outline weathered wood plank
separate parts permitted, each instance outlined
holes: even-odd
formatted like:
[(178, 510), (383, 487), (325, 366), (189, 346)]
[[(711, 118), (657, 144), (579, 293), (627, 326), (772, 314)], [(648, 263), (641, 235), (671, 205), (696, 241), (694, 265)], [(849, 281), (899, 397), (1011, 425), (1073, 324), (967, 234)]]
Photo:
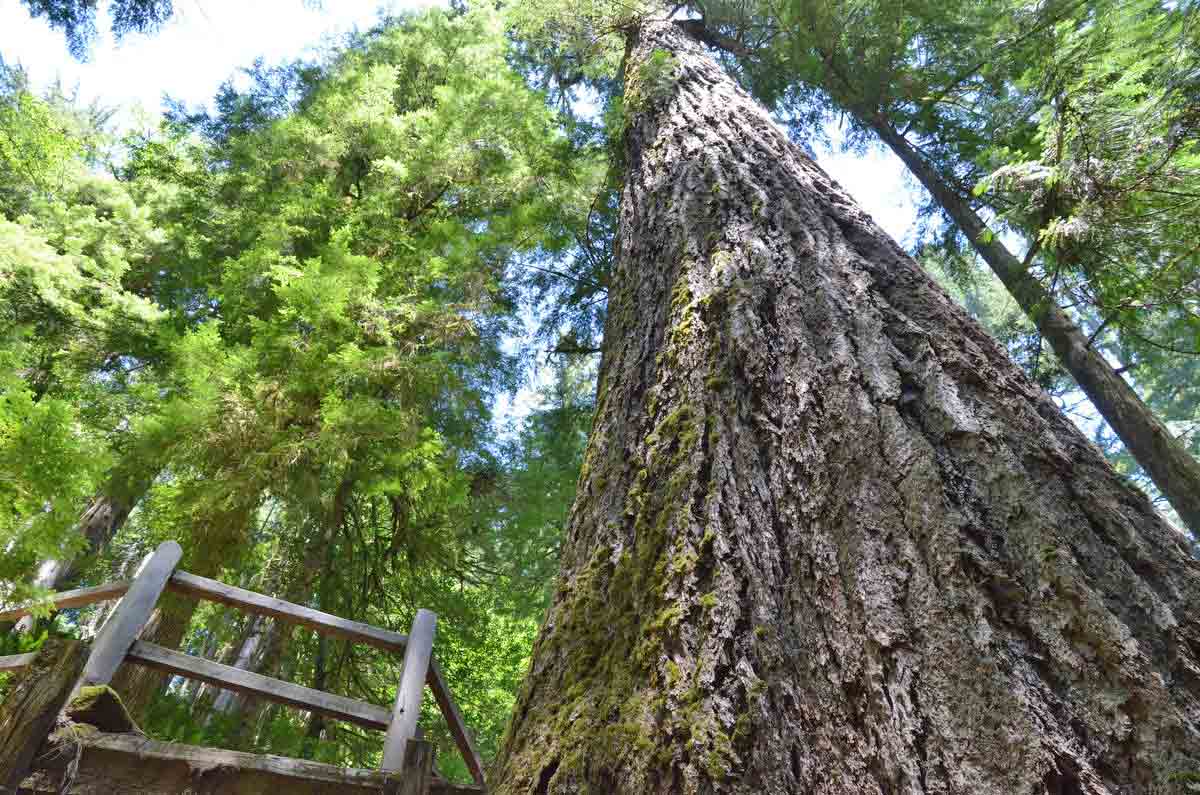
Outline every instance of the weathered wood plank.
[[(119, 598), (127, 592), (130, 586), (129, 581), (116, 581), (97, 586), (60, 592), (50, 595), (54, 610), (78, 607), (98, 602)], [(17, 607), (0, 611), (0, 623), (15, 621), (33, 612), (34, 603), (28, 603)]]
[(446, 721), (457, 746), (476, 784), (482, 788), (486, 786), (483, 762), (475, 746), (462, 715), (448, 687), (440, 667), (435, 659), (431, 659), (427, 680), (433, 695)]
[(0, 671), (8, 671), (21, 669), (33, 663), (38, 655), (37, 651), (23, 654), (0, 656)]
[(167, 587), (174, 592), (231, 606), (256, 614), (270, 617), (307, 627), (321, 633), (371, 645), (384, 650), (403, 653), (408, 639), (403, 634), (365, 624), (226, 584), (207, 578), (181, 571), (175, 573)]
[(84, 664), (86, 648), (77, 640), (50, 638), (45, 641), (32, 662), (12, 686), (0, 706), (0, 792), (12, 792), (26, 775), (38, 749), (45, 740), (68, 698)]
[(391, 713), (383, 707), (287, 682), (164, 648), (148, 642), (138, 641), (132, 647), (128, 655), (129, 661), (188, 678), (195, 679), (227, 689), (256, 696), (287, 705), (320, 713), (329, 717), (376, 729), (387, 729), (391, 719)]
[(77, 687), (110, 684), (113, 675), (125, 659), (126, 654), (149, 619), (168, 579), (183, 555), (179, 543), (167, 540), (156, 549), (134, 579), (124, 597), (97, 636)]
[[(79, 767), (69, 795), (176, 795), (185, 791), (211, 793), (279, 792), (289, 795), (327, 795), (334, 792), (379, 795), (390, 778), (381, 771), (348, 768), (270, 755), (261, 755), (161, 742), (130, 734), (81, 734), (72, 739), (81, 748)], [(58, 792), (58, 768), (47, 765), (23, 783), (21, 793)], [(454, 784), (435, 778), (430, 782), (429, 795), (478, 795), (480, 788)], [(74, 753), (55, 755), (60, 758), (74, 759)]]
[(433, 612), (425, 609), (419, 609), (414, 619), (406, 648), (400, 681), (384, 745), (381, 770), (394, 771), (402, 769), (406, 755), (405, 748), (409, 740), (415, 739), (422, 698), (430, 663), (437, 618)]

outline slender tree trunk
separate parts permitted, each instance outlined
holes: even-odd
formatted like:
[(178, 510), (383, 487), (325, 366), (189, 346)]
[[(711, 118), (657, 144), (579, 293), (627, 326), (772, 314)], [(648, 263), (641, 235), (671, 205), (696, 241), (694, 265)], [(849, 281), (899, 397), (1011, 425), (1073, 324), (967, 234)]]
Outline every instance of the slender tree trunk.
[[(267, 639), (258, 663), (258, 670), (265, 675), (274, 677), (278, 675), (294, 630), (293, 625), (273, 620), (267, 635)], [(257, 750), (257, 729), (261, 715), (270, 702), (257, 698), (242, 699), (237, 727), (231, 741), (233, 748), (241, 750)]]
[(1090, 345), (1087, 337), (1057, 304), (1055, 298), (999, 240), (989, 233), (988, 227), (968, 203), (883, 117), (863, 118), (902, 161), (952, 219), (1047, 340), (1060, 361), (1192, 532), (1200, 536), (1200, 462), (1187, 450), (1104, 357)]
[[(351, 492), (353, 481), (347, 477), (339, 486), (334, 496), (331, 513), (323, 533), (324, 541), (320, 544), (310, 544), (306, 553), (303, 586), (307, 591), (315, 581), (319, 581), (317, 607), (325, 612), (331, 609), (332, 568), (336, 540), (342, 531), (346, 517), (346, 502)], [(326, 690), (329, 671), (329, 641), (327, 636), (319, 635), (315, 659), (312, 686), (316, 690)], [(303, 758), (314, 758), (318, 743), (325, 729), (325, 717), (317, 713), (310, 713), (302, 753)]]
[[(79, 532), (87, 540), (87, 552), (81, 557), (48, 561), (42, 566), (34, 580), (35, 585), (54, 591), (67, 589), (80, 573), (80, 565), (86, 557), (104, 549), (114, 536), (123, 526), (134, 506), (149, 487), (150, 482), (125, 488), (114, 488), (118, 480), (114, 479), (108, 485), (105, 491), (94, 498), (82, 514), (77, 525)], [(34, 624), (32, 617), (25, 617), (16, 624), (16, 631), (23, 632), (31, 630)]]
[[(326, 575), (332, 562), (335, 541), (342, 528), (346, 514), (346, 504), (352, 492), (354, 481), (347, 477), (339, 486), (334, 496), (329, 519), (321, 532), (311, 537), (305, 546), (298, 573), (288, 585), (283, 597), (288, 601), (304, 603), (311, 593), (313, 584), (321, 577), (320, 605), (325, 606), (328, 598), (325, 592)], [(292, 625), (277, 623), (260, 659), (260, 664), (267, 675), (273, 676), (278, 673), (292, 635)], [(239, 726), (234, 741), (237, 748), (249, 749), (256, 744), (255, 729), (268, 703), (260, 699), (253, 699), (243, 705)], [(317, 739), (324, 729), (324, 722), (318, 715), (311, 718), (306, 735), (310, 738)], [(323, 661), (314, 676), (314, 688), (323, 689), (325, 673)], [(306, 740), (303, 749), (306, 755), (310, 753), (312, 744)], [(324, 636), (318, 641), (324, 644)]]
[[(256, 671), (261, 657), (259, 653), (270, 633), (271, 621), (261, 616), (252, 616), (245, 634), (231, 663), (233, 667), (243, 670)], [(227, 714), (237, 710), (244, 700), (241, 695), (233, 691), (221, 689), (213, 702), (212, 714)]]
[[(103, 549), (123, 526), (137, 500), (146, 489), (142, 489), (140, 493), (132, 498), (116, 497), (106, 494), (102, 494), (93, 499), (80, 518), (78, 526), (81, 535), (87, 540), (88, 547), (87, 556)], [(51, 562), (44, 570), (42, 579), (46, 587), (57, 590), (62, 589), (77, 577), (80, 558), (68, 560), (59, 560)]]
[[(318, 743), (325, 729), (325, 721), (323, 716), (314, 712), (309, 715), (305, 737), (302, 747), (301, 757), (308, 759), (314, 758)], [(325, 691), (327, 687), (328, 663), (328, 638), (323, 635), (318, 638), (317, 652), (315, 657), (313, 678), (311, 686), (317, 690)]]
[[(207, 683), (192, 679), (186, 679), (182, 686), (184, 697), (188, 702), (191, 710), (196, 710), (197, 705), (209, 701), (209, 697), (215, 688)], [(220, 637), (215, 633), (208, 635), (198, 652), (198, 656), (205, 659), (216, 659), (221, 643)]]
[(649, 21), (631, 34), (625, 86), (627, 167), (597, 415), (563, 547), (561, 577), (495, 769), (499, 793), (1094, 793), (1147, 792), (1175, 770), (1200, 770), (1200, 568), (1141, 493), (1122, 482), (1096, 450), (980, 328), (731, 82), (720, 67), (671, 23)]

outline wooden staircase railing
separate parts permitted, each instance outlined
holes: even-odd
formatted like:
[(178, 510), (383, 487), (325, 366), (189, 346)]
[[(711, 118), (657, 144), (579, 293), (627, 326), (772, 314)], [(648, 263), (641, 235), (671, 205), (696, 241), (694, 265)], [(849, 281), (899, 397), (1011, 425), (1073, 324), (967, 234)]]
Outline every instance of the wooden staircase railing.
[[(428, 684), (480, 793), (486, 791), (483, 764), (432, 652), (437, 616), (429, 610), (419, 610), (409, 636), (347, 619), (175, 569), (183, 552), (177, 543), (168, 540), (149, 555), (133, 580), (53, 594), (51, 600), (56, 610), (119, 598), (120, 602), (97, 635), (73, 693), (84, 687), (108, 685), (121, 664), (127, 661), (367, 727), (386, 731), (381, 772), (430, 776), (431, 754), (419, 737), (418, 721), (424, 686)], [(165, 648), (138, 638), (164, 590), (228, 605), (243, 611), (306, 627), (323, 634), (362, 643), (405, 656), (393, 710), (298, 685)], [(0, 657), (0, 672), (30, 665), (37, 653)], [(0, 622), (13, 621), (33, 612), (31, 605), (0, 611)], [(407, 769), (412, 764), (424, 765), (424, 772)]]

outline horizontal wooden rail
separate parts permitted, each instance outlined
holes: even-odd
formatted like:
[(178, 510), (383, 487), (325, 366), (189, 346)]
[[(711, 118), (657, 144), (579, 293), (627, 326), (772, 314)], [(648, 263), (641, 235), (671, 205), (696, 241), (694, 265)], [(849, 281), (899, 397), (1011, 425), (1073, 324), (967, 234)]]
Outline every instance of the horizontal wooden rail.
[(391, 722), (391, 712), (383, 707), (309, 688), (167, 649), (152, 643), (137, 641), (130, 650), (127, 659), (142, 665), (238, 692), (248, 694), (370, 728), (386, 730)]
[(403, 653), (407, 642), (407, 635), (350, 620), (189, 573), (177, 571), (168, 582), (167, 588), (177, 593), (229, 605), (256, 614), (270, 617), (304, 626), (323, 634), (336, 636), (371, 645), (384, 650)]
[(21, 669), (32, 664), (38, 655), (38, 651), (23, 654), (0, 656), (0, 671), (8, 671)]
[[(251, 613), (306, 627), (320, 633), (370, 645), (390, 653), (408, 653), (409, 638), (404, 634), (348, 619), (185, 572), (173, 570), (181, 553), (176, 543), (167, 542), (148, 558), (150, 564), (162, 558), (156, 578), (149, 578), (145, 563), (137, 581), (158, 579), (149, 592), (137, 595), (138, 616), (116, 614), (99, 635), (88, 663), (92, 667), (100, 656), (108, 674), (99, 679), (106, 683), (122, 659), (174, 674), (371, 728), (389, 730), (394, 717), (391, 711), (376, 705), (308, 688), (171, 650), (135, 638), (163, 588), (186, 596), (217, 602)], [(481, 792), (485, 787), (482, 761), (438, 663), (424, 650), (424, 664), (410, 666), (418, 671), (424, 667), (424, 681), (430, 688), (464, 760)], [(123, 597), (131, 591), (132, 583), (122, 581), (52, 594), (46, 602), (30, 603), (0, 612), (0, 622), (10, 622), (31, 614), (35, 608), (48, 602), (53, 609), (72, 608)], [(420, 686), (411, 682), (399, 689), (407, 693), (406, 704), (398, 713), (406, 724), (406, 739), (420, 736), (419, 729), (407, 726), (416, 716)], [(0, 656), (0, 671), (18, 669), (30, 665), (37, 653)], [(97, 678), (85, 672), (79, 684), (86, 684)]]
[[(112, 600), (122, 597), (130, 587), (129, 581), (118, 581), (97, 586), (55, 593), (50, 595), (51, 607), (56, 610), (83, 606), (97, 602)], [(0, 611), (0, 622), (14, 621), (33, 613), (35, 608), (44, 603), (28, 603), (15, 608)]]

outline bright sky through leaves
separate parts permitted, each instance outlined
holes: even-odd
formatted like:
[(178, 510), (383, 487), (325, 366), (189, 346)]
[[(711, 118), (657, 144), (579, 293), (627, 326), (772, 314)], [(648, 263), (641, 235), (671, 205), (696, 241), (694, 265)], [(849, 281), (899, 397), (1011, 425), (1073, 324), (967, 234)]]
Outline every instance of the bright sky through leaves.
[[(62, 32), (51, 30), (43, 20), (32, 20), (24, 6), (14, 2), (0, 5), (0, 54), (6, 62), (24, 64), (37, 86), (61, 78), (67, 88), (77, 86), (82, 101), (96, 100), (121, 110), (120, 123), (133, 124), (132, 106), (139, 105), (148, 112), (158, 112), (164, 93), (193, 105), (210, 101), (220, 83), (261, 56), (268, 65), (298, 57), (321, 45), (323, 38), (370, 26), (383, 13), (438, 4), (416, 0), (382, 3), (377, 0), (335, 0), (316, 7), (298, 0), (180, 0), (176, 14), (162, 31), (152, 36), (131, 35), (117, 47), (103, 23), (89, 62), (79, 64), (70, 57)], [(886, 231), (905, 244), (916, 210), (899, 161), (889, 152), (874, 148), (866, 154), (819, 151), (819, 163), (840, 182)], [(831, 128), (830, 134), (837, 141), (837, 131)]]
[[(99, 100), (102, 105), (118, 109), (115, 122), (126, 127), (139, 124), (138, 109), (156, 115), (166, 94), (194, 106), (209, 102), (223, 81), (233, 76), (236, 85), (239, 70), (261, 57), (268, 65), (304, 56), (330, 37), (371, 26), (382, 14), (437, 4), (422, 0), (382, 3), (377, 0), (337, 0), (318, 7), (298, 0), (183, 0), (176, 5), (177, 13), (162, 31), (152, 36), (130, 35), (118, 46), (103, 23), (88, 63), (77, 63), (69, 54), (62, 32), (51, 30), (43, 20), (32, 20), (22, 4), (0, 4), (0, 54), (6, 62), (23, 64), (38, 87), (60, 78), (67, 89), (78, 88), (80, 101)], [(905, 180), (903, 166), (890, 152), (874, 147), (865, 154), (818, 150), (818, 161), (886, 231), (903, 244), (910, 244), (916, 209), (912, 192)], [(501, 396), (495, 412), (500, 423), (521, 419), (534, 407), (546, 379), (535, 374), (515, 396)], [(842, 136), (833, 125), (826, 131), (835, 145)]]

